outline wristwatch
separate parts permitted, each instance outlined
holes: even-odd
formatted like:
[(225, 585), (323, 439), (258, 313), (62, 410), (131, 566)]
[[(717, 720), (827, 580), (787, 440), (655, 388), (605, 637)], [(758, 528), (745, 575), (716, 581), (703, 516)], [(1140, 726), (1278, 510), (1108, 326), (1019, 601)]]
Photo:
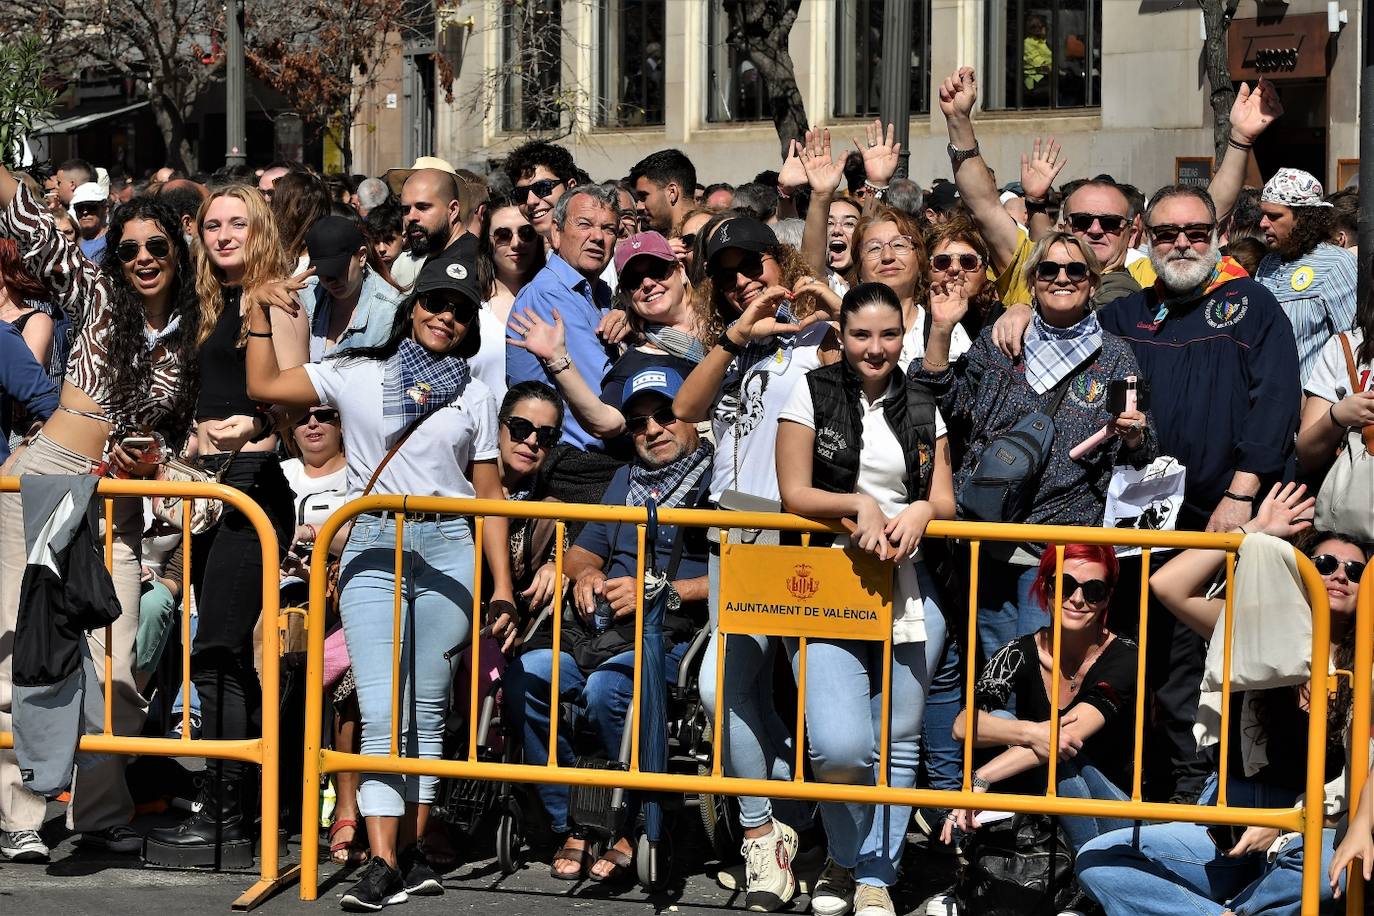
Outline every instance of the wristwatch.
[(964, 161), (981, 155), (978, 143), (975, 141), (974, 147), (966, 150), (955, 147), (952, 143), (947, 145), (947, 151), (953, 166), (957, 166)]

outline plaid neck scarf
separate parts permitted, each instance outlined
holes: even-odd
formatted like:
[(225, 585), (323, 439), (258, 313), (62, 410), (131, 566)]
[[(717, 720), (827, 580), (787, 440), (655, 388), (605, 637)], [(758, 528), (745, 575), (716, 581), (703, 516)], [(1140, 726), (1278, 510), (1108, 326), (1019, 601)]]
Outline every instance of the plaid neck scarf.
[(1154, 287), (1158, 302), (1158, 306), (1154, 319), (1156, 329), (1166, 320), (1169, 311), (1172, 307), (1195, 301), (1208, 295), (1220, 286), (1232, 280), (1247, 277), (1248, 273), (1240, 263), (1230, 256), (1223, 256), (1214, 269), (1210, 278), (1200, 286), (1188, 292), (1176, 295), (1170, 294), (1160, 279), (1156, 280)]
[(695, 451), (657, 469), (649, 469), (637, 461), (631, 464), (629, 474), (629, 487), (626, 499), (626, 506), (643, 506), (651, 496), (660, 508), (679, 508), (686, 501), (694, 487), (708, 468), (713, 450), (709, 442), (703, 441)]
[(453, 402), (465, 389), (471, 377), (468, 361), (460, 357), (433, 353), (411, 339), (403, 339), (396, 353), (385, 362), (383, 374), (383, 417), (389, 421), (388, 441), (392, 442), (414, 421)]
[(687, 360), (695, 364), (701, 362), (705, 355), (705, 349), (699, 340), (668, 325), (650, 324), (645, 332), (646, 339), (665, 352)]
[(1102, 346), (1102, 330), (1095, 312), (1090, 312), (1078, 323), (1068, 328), (1059, 328), (1048, 325), (1037, 312), (1033, 315), (1031, 328), (1025, 339), (1024, 356), (1027, 381), (1037, 394), (1046, 393), (1096, 353)]

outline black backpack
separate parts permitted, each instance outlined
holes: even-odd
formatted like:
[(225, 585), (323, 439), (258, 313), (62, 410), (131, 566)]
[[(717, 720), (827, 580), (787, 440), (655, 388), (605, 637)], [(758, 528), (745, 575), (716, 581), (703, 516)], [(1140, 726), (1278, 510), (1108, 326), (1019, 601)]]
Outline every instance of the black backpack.
[(1073, 852), (1051, 817), (1034, 814), (1018, 814), (980, 828), (965, 838), (959, 853), (960, 863), (954, 893), (962, 912), (984, 916), (1055, 916), (1078, 896), (1073, 874)]

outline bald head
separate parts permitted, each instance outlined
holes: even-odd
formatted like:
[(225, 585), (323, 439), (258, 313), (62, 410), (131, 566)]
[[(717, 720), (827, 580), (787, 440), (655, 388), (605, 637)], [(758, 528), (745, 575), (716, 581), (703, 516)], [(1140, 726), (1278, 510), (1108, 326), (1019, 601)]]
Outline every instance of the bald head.
[(456, 179), (452, 174), (437, 169), (421, 169), (410, 175), (402, 186), (401, 198), (404, 232), (412, 254), (421, 257), (437, 253), (446, 248), (452, 239), (463, 233), (461, 206)]

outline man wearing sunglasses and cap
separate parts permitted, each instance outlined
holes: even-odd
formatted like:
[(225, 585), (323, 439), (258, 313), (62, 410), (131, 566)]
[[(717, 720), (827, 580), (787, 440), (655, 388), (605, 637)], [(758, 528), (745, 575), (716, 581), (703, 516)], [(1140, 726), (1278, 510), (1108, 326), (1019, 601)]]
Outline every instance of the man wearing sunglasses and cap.
[(314, 362), (334, 353), (352, 349), (379, 346), (388, 339), (402, 297), (401, 292), (368, 267), (366, 241), (354, 220), (332, 215), (318, 220), (306, 234), (306, 246), (318, 284), (300, 291), (310, 324), (310, 360)]
[(88, 260), (98, 264), (103, 257), (107, 244), (106, 234), (109, 205), (108, 193), (96, 182), (87, 182), (77, 187), (73, 193), (71, 201), (71, 210), (75, 213), (81, 238), (78, 244), (82, 252)]

